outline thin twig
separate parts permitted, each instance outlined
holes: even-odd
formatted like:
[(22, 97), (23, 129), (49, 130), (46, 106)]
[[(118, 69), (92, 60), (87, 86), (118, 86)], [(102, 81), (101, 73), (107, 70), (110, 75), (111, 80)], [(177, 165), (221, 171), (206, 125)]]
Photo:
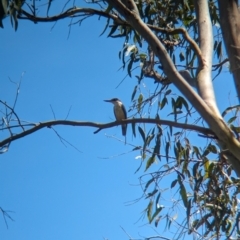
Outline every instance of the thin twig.
[(11, 115), (14, 114), (14, 115), (17, 119), (19, 126), (20, 127), (21, 127), (23, 131), (25, 130), (21, 123), (21, 122), (18, 116), (14, 110), (14, 106), (13, 108), (9, 106), (5, 101), (4, 103), (1, 99), (0, 102), (1, 103), (6, 107), (11, 110), (10, 115), (9, 113), (10, 116), (8, 120), (8, 124), (11, 120)]
[(60, 135), (52, 126), (51, 128), (55, 133), (58, 137), (64, 146), (67, 147), (65, 143), (65, 142), (79, 152), (82, 153), (82, 151), (81, 151), (75, 146), (61, 136)]
[(0, 206), (0, 211), (2, 212), (5, 223), (7, 228), (8, 228), (8, 226), (6, 218), (8, 218), (13, 221), (15, 220), (7, 213), (12, 212), (13, 214), (13, 211), (9, 211), (3, 210)]

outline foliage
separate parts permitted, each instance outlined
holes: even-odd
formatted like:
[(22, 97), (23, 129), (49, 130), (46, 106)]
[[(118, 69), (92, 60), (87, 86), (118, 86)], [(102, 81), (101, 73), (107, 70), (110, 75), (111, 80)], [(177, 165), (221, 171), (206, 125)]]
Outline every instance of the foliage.
[[(240, 183), (228, 161), (224, 151), (219, 146), (215, 135), (198, 135), (183, 129), (177, 133), (172, 126), (167, 127), (157, 124), (151, 128), (147, 125), (132, 123), (132, 130), (135, 137), (137, 132), (142, 140), (142, 146), (137, 146), (133, 149), (140, 152), (141, 165), (137, 171), (142, 167), (145, 173), (139, 180), (143, 189), (144, 195), (148, 202), (145, 210), (148, 221), (157, 227), (159, 223), (165, 221), (167, 230), (174, 228), (176, 239), (182, 238), (187, 234), (192, 234), (199, 239), (215, 239), (235, 237), (240, 238), (239, 221), (239, 197)], [(109, 1), (91, 1), (95, 8), (80, 8), (76, 6), (70, 7), (70, 1), (66, 2), (61, 13), (52, 17), (47, 17), (54, 5), (50, 0), (45, 9), (46, 17), (40, 17), (35, 13), (41, 8), (35, 5), (38, 1), (27, 1), (15, 1), (8, 2), (8, 13), (16, 31), (19, 19), (27, 19), (34, 22), (55, 21), (67, 17), (71, 18), (71, 26), (84, 20), (88, 17), (95, 15), (106, 18), (106, 25), (102, 32), (110, 38), (123, 38), (123, 44), (119, 53), (122, 69), (126, 71), (127, 76), (131, 78), (136, 77), (136, 83), (131, 98), (132, 104), (130, 111), (134, 117), (145, 117), (158, 119), (166, 117), (174, 122), (189, 124), (199, 124), (206, 125), (206, 123), (189, 101), (171, 84), (171, 80), (166, 76), (162, 65), (152, 49), (138, 32), (122, 16), (118, 14)], [(188, 70), (194, 82), (199, 64), (199, 33), (195, 8), (193, 0), (182, 0), (172, 1), (167, 0), (157, 1), (153, 0), (147, 1), (140, 0), (136, 3), (141, 18), (154, 33), (161, 42), (178, 70)], [(223, 59), (224, 54), (219, 12), (217, 3), (209, 0), (208, 4), (214, 35), (214, 59), (213, 72), (215, 80), (220, 74), (227, 59)], [(235, 115), (226, 121), (237, 138), (240, 130), (238, 126), (239, 106), (231, 106), (224, 111), (222, 116), (226, 118), (229, 111)], [(161, 186), (162, 179), (169, 179), (169, 186)], [(2, 7), (0, 18), (4, 17), (6, 13), (6, 7)], [(146, 84), (146, 79), (153, 79), (151, 83)], [(6, 6), (6, 1), (2, 0), (2, 6)], [(146, 95), (146, 85), (149, 90)], [(196, 137), (200, 140), (194, 143)], [(170, 201), (173, 204), (168, 208)], [(184, 217), (178, 217), (183, 213)], [(30, 13), (26, 10), (30, 8)]]

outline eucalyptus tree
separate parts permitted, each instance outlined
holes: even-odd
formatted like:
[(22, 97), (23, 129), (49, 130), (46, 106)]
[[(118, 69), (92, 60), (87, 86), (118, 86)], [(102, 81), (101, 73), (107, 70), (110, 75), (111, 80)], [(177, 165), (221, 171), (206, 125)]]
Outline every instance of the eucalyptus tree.
[[(96, 16), (105, 19), (106, 26), (103, 30), (102, 35), (113, 39), (122, 38), (122, 44), (119, 48), (119, 57), (121, 61), (121, 66), (129, 77), (135, 77), (136, 83), (131, 97), (132, 105), (130, 110), (134, 118), (119, 122), (115, 122), (107, 125), (81, 124), (85, 126), (94, 126), (100, 128), (96, 132), (103, 128), (126, 123), (132, 126), (132, 133), (136, 137), (137, 132), (142, 140), (142, 146), (136, 146), (133, 150), (138, 151), (142, 162), (141, 166), (146, 172), (139, 180), (143, 190), (144, 196), (147, 200), (145, 212), (149, 222), (157, 227), (164, 222), (169, 229), (175, 233), (172, 239), (181, 239), (187, 234), (191, 234), (198, 239), (216, 239), (227, 238), (236, 239), (240, 238), (239, 223), (239, 178), (240, 174), (239, 111), (239, 105), (231, 106), (221, 113), (217, 104), (215, 97), (217, 93), (213, 85), (213, 78), (216, 82), (221, 75), (223, 69), (227, 69), (232, 75), (230, 80), (234, 82), (238, 100), (240, 95), (240, 14), (237, 0), (220, 0), (216, 1), (196, 0), (137, 0), (104, 0), (87, 2), (67, 1), (63, 3), (62, 11), (54, 15), (49, 14), (56, 3), (50, 0), (42, 8), (41, 1), (1, 0), (0, 19), (9, 17), (15, 30), (21, 26), (21, 21), (31, 21), (35, 23), (46, 22), (54, 22), (68, 18), (72, 27), (90, 17)], [(31, 128), (27, 132), (23, 132), (3, 140), (0, 144), (2, 149), (12, 141), (38, 130), (48, 126), (48, 124)], [(146, 83), (151, 90), (147, 97), (144, 93), (144, 86), (146, 79), (151, 80)], [(169, 199), (171, 207), (165, 208), (162, 199)], [(74, 124), (70, 122), (56, 122), (50, 122), (49, 126), (56, 124)], [(169, 186), (161, 186), (163, 179), (169, 179)], [(227, 93), (222, 90), (221, 95), (226, 97)], [(14, 116), (16, 114), (5, 104)], [(185, 217), (178, 217), (183, 212)], [(233, 113), (233, 117), (229, 117), (229, 113)], [(158, 165), (153, 164), (158, 161)]]

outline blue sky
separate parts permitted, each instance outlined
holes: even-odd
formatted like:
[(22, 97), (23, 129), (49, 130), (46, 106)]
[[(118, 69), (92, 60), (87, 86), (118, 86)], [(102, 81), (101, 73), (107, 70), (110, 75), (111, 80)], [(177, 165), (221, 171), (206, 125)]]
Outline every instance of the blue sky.
[[(65, 139), (77, 148), (80, 152), (69, 145), (63, 145), (52, 129), (44, 129), (12, 143), (8, 152), (1, 155), (0, 168), (0, 205), (3, 209), (12, 211), (11, 216), (15, 222), (8, 220), (8, 230), (1, 216), (0, 221), (1, 240), (28, 239), (43, 240), (52, 239), (102, 239), (117, 240), (129, 238), (120, 227), (121, 225), (132, 238), (142, 238), (152, 235), (162, 234), (166, 237), (165, 222), (157, 228), (147, 225), (147, 219), (140, 218), (147, 205), (147, 201), (141, 201), (134, 204), (128, 203), (141, 197), (142, 191), (139, 185), (138, 178), (144, 171), (134, 174), (140, 162), (134, 158), (140, 153), (131, 151), (134, 145), (141, 144), (141, 138), (133, 139), (129, 126), (127, 146), (117, 139), (123, 140), (120, 127), (105, 129), (94, 135), (94, 128), (58, 126), (54, 129)], [(121, 62), (118, 58), (118, 53), (123, 43), (121, 39), (110, 39), (105, 36), (99, 37), (105, 25), (105, 21), (92, 18), (84, 21), (80, 27), (76, 25), (72, 27), (70, 36), (68, 39), (68, 28), (69, 20), (63, 20), (55, 24), (35, 24), (25, 21), (20, 21), (17, 33), (11, 28), (10, 19), (6, 18), (3, 22), (5, 28), (0, 30), (1, 42), (0, 74), (1, 78), (0, 99), (6, 101), (9, 105), (13, 104), (16, 92), (16, 85), (10, 81), (18, 82), (22, 78), (16, 109), (20, 119), (31, 122), (53, 120), (52, 108), (57, 119), (66, 119), (81, 121), (92, 121), (105, 123), (114, 120), (112, 105), (102, 101), (116, 96), (125, 103), (127, 110), (131, 104), (131, 94), (136, 83), (136, 79), (127, 77), (123, 83), (117, 88), (116, 87), (126, 74), (123, 70), (117, 71), (121, 66)], [(227, 106), (236, 104), (235, 99), (235, 92), (229, 74), (225, 74), (215, 83), (218, 94), (217, 98), (222, 112)], [(227, 97), (222, 99), (222, 90), (228, 93)], [(170, 182), (166, 181), (167, 188)]]
[[(13, 211), (11, 215), (15, 222), (8, 221), (8, 230), (2, 217), (0, 219), (1, 239), (101, 239), (105, 237), (109, 239), (120, 239), (127, 238), (126, 234), (121, 230), (120, 225), (131, 234), (141, 233), (142, 226), (146, 221), (136, 223), (145, 207), (142, 203), (125, 206), (127, 202), (140, 197), (142, 193), (140, 187), (130, 185), (138, 183), (138, 175), (134, 173), (139, 164), (139, 160), (134, 159), (138, 153), (128, 153), (133, 148), (116, 140), (112, 136), (123, 140), (120, 127), (103, 130), (94, 136), (94, 128), (56, 127), (57, 132), (82, 152), (79, 152), (70, 146), (65, 147), (53, 131), (49, 129), (45, 129), (11, 144), (9, 151), (1, 156), (0, 166), (1, 198), (0, 206), (4, 209)], [(57, 119), (65, 119), (68, 114), (68, 119), (82, 121), (110, 122), (114, 119), (112, 105), (102, 101), (113, 97), (119, 97), (129, 108), (131, 92), (136, 81), (128, 78), (117, 90), (116, 87), (125, 75), (123, 71), (117, 71), (121, 65), (117, 55), (122, 42), (99, 36), (105, 23), (94, 18), (84, 22), (81, 27), (74, 26), (68, 39), (68, 21), (58, 22), (52, 31), (53, 24), (35, 24), (22, 20), (16, 33), (12, 28), (9, 19), (4, 19), (4, 29), (0, 31), (2, 42), (1, 47), (1, 80), (2, 86), (0, 92), (1, 99), (6, 101), (9, 105), (13, 104), (16, 91), (16, 85), (10, 82), (8, 78), (17, 83), (23, 74), (16, 110), (21, 119), (32, 122), (51, 120), (54, 118), (51, 109), (51, 105)], [(132, 139), (130, 132), (128, 136), (130, 143)], [(89, 31), (90, 26), (95, 27)]]

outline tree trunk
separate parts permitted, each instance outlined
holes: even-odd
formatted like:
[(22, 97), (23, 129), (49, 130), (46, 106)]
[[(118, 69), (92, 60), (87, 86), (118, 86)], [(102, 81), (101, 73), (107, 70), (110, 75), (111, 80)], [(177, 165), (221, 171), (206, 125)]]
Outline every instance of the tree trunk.
[(239, 102), (240, 100), (240, 11), (237, 4), (238, 1), (234, 0), (218, 0), (220, 15), (220, 23), (223, 35), (223, 38), (228, 56), (230, 64), (230, 69), (233, 74), (233, 78), (234, 80), (238, 98)]

